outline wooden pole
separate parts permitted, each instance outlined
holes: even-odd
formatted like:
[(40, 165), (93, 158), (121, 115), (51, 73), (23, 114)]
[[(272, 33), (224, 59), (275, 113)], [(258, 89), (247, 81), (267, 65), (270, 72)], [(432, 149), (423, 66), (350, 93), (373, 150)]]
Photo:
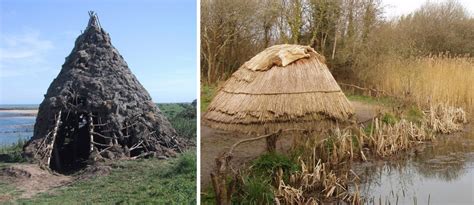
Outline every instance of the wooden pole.
[[(53, 130), (52, 139), (50, 143), (48, 144), (47, 149), (47, 155), (48, 157), (47, 162), (47, 166), (49, 169), (51, 161), (51, 157), (53, 153), (55, 143), (57, 134), (61, 121), (61, 119), (62, 111), (60, 110), (57, 116), (57, 117), (54, 129)], [(56, 151), (55, 156), (56, 164), (58, 167), (59, 168), (60, 166), (59, 157), (57, 152)]]

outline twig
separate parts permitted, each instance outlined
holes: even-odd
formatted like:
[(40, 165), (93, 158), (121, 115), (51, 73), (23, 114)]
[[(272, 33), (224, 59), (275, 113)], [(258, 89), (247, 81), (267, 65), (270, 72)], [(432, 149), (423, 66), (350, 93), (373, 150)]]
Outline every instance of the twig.
[(92, 141), (91, 140), (91, 144), (93, 144), (107, 147), (113, 147), (110, 145), (104, 144)]
[(110, 139), (115, 139), (113, 137), (109, 137), (93, 131), (91, 131), (91, 135), (92, 134), (105, 138)]
[(145, 152), (137, 156), (129, 158), (132, 159), (136, 159), (146, 157), (154, 154), (154, 152)]
[(351, 84), (342, 83), (338, 83), (339, 85), (346, 86), (358, 89), (359, 90), (368, 91), (378, 93), (380, 93), (386, 96), (390, 96), (392, 95), (388, 95), (386, 91), (382, 90), (378, 90), (373, 88), (366, 88), (359, 86)]
[(134, 145), (128, 150), (131, 151), (138, 148), (143, 142), (143, 140)]

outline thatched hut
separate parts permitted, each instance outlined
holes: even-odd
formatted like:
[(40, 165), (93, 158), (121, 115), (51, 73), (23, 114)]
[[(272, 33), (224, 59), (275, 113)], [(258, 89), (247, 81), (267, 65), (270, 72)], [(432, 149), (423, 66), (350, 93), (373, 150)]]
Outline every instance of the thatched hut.
[(169, 157), (180, 151), (185, 145), (182, 139), (178, 137), (171, 125), (153, 102), (149, 94), (139, 82), (128, 67), (124, 59), (112, 45), (109, 35), (101, 28), (97, 16), (90, 11), (90, 19), (86, 29), (76, 40), (75, 46), (63, 65), (61, 71), (51, 84), (40, 107), (34, 128), (34, 135), (24, 148), (24, 155), (44, 167), (60, 172), (68, 172), (79, 169), (98, 160), (108, 159), (131, 158), (150, 156)]
[(242, 65), (222, 86), (212, 101), (203, 117), (203, 123), (211, 127), (224, 130), (261, 134), (268, 132), (275, 132), (279, 130), (289, 130), (294, 129), (313, 130), (322, 128), (329, 124), (347, 121), (353, 114), (353, 109), (328, 69), (323, 56), (319, 55), (315, 50), (308, 46), (292, 45), (285, 44), (269, 47)]

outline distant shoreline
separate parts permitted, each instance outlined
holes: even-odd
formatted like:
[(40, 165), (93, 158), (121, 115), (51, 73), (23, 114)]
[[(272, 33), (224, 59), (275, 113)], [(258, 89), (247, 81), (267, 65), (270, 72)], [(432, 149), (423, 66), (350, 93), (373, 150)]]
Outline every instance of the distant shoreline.
[(28, 109), (20, 109), (12, 108), (14, 109), (6, 108), (0, 108), (0, 112), (3, 113), (14, 113), (20, 116), (36, 116), (38, 112), (38, 109), (32, 109), (34, 108)]
[(15, 110), (20, 111), (27, 110), (25, 111), (32, 110), (38, 110), (38, 108), (28, 107), (14, 107), (10, 108), (0, 108), (0, 111), (8, 111)]

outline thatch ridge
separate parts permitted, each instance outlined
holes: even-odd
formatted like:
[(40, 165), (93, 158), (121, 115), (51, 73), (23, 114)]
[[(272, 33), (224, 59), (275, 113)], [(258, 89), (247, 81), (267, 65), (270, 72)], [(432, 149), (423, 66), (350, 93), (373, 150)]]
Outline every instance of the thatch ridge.
[[(249, 132), (257, 132), (267, 129), (273, 130), (297, 127), (310, 128), (315, 123), (325, 121), (339, 122), (346, 121), (353, 115), (352, 107), (324, 63), (324, 58), (309, 47), (296, 45), (279, 45), (270, 47), (242, 65), (224, 84), (212, 101), (203, 117), (203, 123), (216, 128), (227, 130)], [(299, 58), (285, 66), (281, 62), (286, 61), (279, 58), (279, 49), (303, 49), (306, 55), (298, 54)]]

